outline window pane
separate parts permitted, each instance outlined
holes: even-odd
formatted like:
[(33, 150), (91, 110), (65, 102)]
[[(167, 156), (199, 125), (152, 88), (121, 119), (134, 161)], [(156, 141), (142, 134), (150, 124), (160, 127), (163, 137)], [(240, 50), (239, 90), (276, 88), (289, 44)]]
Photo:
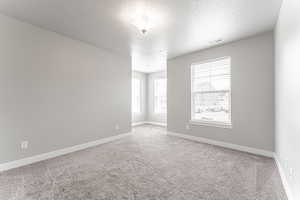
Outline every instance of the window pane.
[(209, 121), (224, 122), (229, 123), (230, 121), (230, 108), (229, 103), (230, 93), (228, 92), (218, 92), (216, 93), (195, 93), (194, 96), (194, 119), (199, 120)]
[(194, 92), (199, 91), (209, 91), (211, 90), (211, 86), (209, 77), (203, 77), (195, 79), (194, 78), (193, 85), (193, 90)]
[[(197, 64), (192, 65), (193, 71), (193, 78), (207, 77), (210, 76), (227, 75), (225, 74), (230, 75), (230, 59), (225, 59), (221, 60), (212, 62)], [(202, 67), (199, 67), (200, 66)]]
[(208, 91), (228, 90), (230, 90), (230, 75), (222, 75), (218, 76), (208, 77), (204, 77), (198, 78), (193, 80), (193, 92)]
[(132, 81), (132, 112), (135, 113), (140, 113), (141, 111), (141, 91), (140, 80), (136, 78), (135, 77)]
[(165, 114), (167, 111), (167, 106), (166, 87), (166, 79), (157, 79), (155, 80), (154, 81), (154, 112), (160, 114)]
[(192, 98), (192, 119), (197, 120), (227, 123), (231, 123), (230, 96), (231, 85), (230, 64), (230, 58), (226, 58), (221, 60), (210, 62), (198, 64), (193, 64), (191, 68), (192, 72), (191, 76), (192, 92), (191, 90)]
[(222, 75), (224, 76), (219, 76), (211, 77), (210, 83), (211, 83), (212, 90), (230, 90), (230, 75)]

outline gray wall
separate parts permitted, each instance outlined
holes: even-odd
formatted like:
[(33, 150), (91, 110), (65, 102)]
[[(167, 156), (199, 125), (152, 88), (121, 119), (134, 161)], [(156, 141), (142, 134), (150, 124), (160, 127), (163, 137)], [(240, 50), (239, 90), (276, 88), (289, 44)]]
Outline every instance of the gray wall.
[[(0, 163), (6, 162), (71, 146), (131, 131), (131, 66), (130, 59), (121, 57), (81, 42), (67, 38), (62, 36), (10, 18), (0, 15), (0, 123)], [(21, 140), (29, 140), (29, 148), (21, 152), (20, 145)], [(120, 130), (115, 130), (115, 124), (119, 124)]]
[[(171, 131), (231, 143), (270, 151), (274, 151), (274, 61), (273, 32), (268, 32), (263, 34), (217, 47), (204, 50), (168, 60), (168, 66), (167, 70), (168, 80), (168, 111), (167, 118), (168, 130)], [(191, 63), (222, 57), (231, 56), (232, 86), (232, 129), (221, 128), (195, 125), (191, 125), (188, 131), (185, 126), (190, 122), (190, 67)]]
[(167, 118), (166, 114), (158, 114), (154, 112), (154, 80), (160, 78), (166, 78), (166, 72), (164, 71), (160, 72), (148, 73), (148, 106), (147, 121), (152, 122), (156, 122), (165, 124), (167, 122)]
[(133, 77), (139, 79), (141, 82), (141, 113), (132, 113), (132, 122), (134, 123), (143, 122), (147, 120), (147, 90), (147, 78), (149, 76), (145, 73), (134, 71), (133, 70), (132, 75)]
[[(300, 199), (300, 120), (300, 40), (300, 4), (299, 0), (284, 0), (281, 10), (275, 34), (276, 50), (276, 68), (275, 72), (276, 76), (276, 137), (276, 151), (287, 178), (288, 182), (291, 187), (295, 200)], [(289, 173), (291, 169), (294, 173)]]

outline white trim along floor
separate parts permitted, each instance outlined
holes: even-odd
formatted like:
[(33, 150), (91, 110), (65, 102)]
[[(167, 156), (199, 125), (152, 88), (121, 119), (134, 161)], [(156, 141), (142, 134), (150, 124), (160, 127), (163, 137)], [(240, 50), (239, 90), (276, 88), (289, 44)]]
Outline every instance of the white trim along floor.
[(237, 145), (229, 144), (175, 133), (167, 132), (165, 127), (148, 125), (135, 126), (132, 132), (44, 154), (0, 165), (2, 170), (8, 170), (0, 172), (0, 199), (12, 199), (16, 200), (31, 199), (45, 200), (50, 199), (62, 200), (68, 199), (143, 199), (179, 200), (183, 199), (196, 200), (200, 199), (211, 200), (238, 199), (273, 200), (288, 200), (284, 190), (285, 183), (282, 184), (280, 173), (273, 158), (271, 153)]

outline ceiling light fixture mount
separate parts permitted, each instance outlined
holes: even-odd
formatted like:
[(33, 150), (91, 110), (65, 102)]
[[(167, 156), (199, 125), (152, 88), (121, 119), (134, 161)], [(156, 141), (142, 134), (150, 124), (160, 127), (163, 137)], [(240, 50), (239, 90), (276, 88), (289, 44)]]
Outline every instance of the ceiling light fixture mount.
[(145, 35), (147, 32), (147, 31), (148, 30), (144, 29), (139, 30), (141, 31), (141, 33)]
[(146, 35), (151, 27), (151, 24), (149, 19), (144, 13), (143, 15), (139, 15), (135, 16), (131, 23), (142, 33), (140, 34)]
[(161, 8), (155, 3), (151, 1), (145, 0), (141, 1), (132, 1), (133, 3), (128, 4), (124, 9), (122, 13), (122, 19), (123, 17), (126, 21), (126, 22), (135, 27), (140, 33), (140, 34), (144, 36), (148, 34), (150, 30), (154, 29), (160, 29), (165, 22), (164, 21), (164, 12), (162, 12)]

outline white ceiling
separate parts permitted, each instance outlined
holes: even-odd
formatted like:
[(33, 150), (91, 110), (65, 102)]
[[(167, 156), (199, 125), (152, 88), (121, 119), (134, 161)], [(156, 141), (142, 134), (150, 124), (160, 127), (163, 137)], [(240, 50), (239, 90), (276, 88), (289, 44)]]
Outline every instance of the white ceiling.
[[(5, 14), (44, 28), (63, 34), (124, 55), (132, 55), (134, 70), (148, 72), (158, 71), (166, 68), (166, 57), (171, 58), (197, 50), (207, 48), (218, 44), (211, 42), (221, 38), (224, 43), (239, 39), (262, 32), (273, 29), (277, 19), (281, 3), (281, 0), (150, 0), (146, 1), (140, 0), (0, 0), (0, 11)], [(144, 36), (133, 26), (130, 23), (135, 12), (142, 3), (148, 16), (153, 22), (153, 28)]]

